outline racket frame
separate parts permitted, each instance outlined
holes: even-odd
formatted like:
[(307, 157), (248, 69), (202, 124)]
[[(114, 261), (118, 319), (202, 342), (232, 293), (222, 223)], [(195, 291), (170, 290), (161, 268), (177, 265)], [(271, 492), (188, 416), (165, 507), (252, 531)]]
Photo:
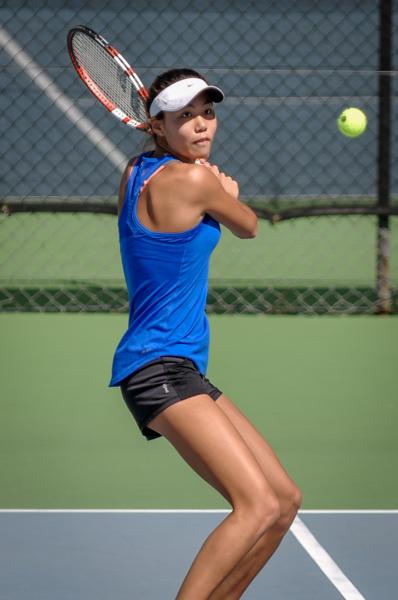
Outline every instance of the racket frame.
[(79, 62), (73, 49), (73, 38), (76, 33), (81, 33), (88, 36), (102, 47), (107, 53), (118, 65), (133, 85), (138, 94), (143, 101), (146, 110), (146, 102), (149, 96), (148, 91), (132, 67), (114, 46), (113, 46), (102, 36), (86, 26), (80, 25), (69, 30), (67, 37), (67, 45), (69, 54), (73, 65), (80, 78), (90, 91), (103, 105), (108, 110), (117, 118), (124, 123), (129, 126), (145, 132), (149, 132), (149, 122), (143, 123), (129, 116), (112, 101), (107, 96), (95, 82), (94, 82), (85, 69)]

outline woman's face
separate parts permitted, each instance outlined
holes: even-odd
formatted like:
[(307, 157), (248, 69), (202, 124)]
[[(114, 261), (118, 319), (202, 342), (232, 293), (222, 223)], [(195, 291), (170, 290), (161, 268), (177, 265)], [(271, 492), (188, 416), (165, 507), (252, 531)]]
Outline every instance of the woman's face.
[(178, 111), (174, 112), (163, 112), (163, 119), (152, 119), (152, 127), (154, 132), (158, 137), (158, 145), (162, 148), (181, 158), (187, 162), (194, 162), (198, 159), (208, 159), (210, 154), (212, 144), (217, 128), (217, 119), (213, 108), (213, 104), (204, 91), (192, 100), (190, 104)]

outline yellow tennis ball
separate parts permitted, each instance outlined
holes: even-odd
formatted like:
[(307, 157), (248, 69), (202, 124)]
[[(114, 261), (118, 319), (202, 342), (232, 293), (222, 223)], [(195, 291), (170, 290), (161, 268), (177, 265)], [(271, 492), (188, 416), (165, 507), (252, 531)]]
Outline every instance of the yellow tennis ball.
[(349, 137), (356, 137), (360, 135), (365, 131), (367, 124), (367, 118), (364, 112), (357, 108), (350, 107), (344, 110), (339, 116), (337, 120), (338, 127), (341, 133)]

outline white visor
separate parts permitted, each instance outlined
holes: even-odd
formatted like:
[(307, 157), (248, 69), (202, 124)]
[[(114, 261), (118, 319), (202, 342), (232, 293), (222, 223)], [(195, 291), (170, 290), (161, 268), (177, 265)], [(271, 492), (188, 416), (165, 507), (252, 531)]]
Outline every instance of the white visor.
[(220, 102), (224, 99), (224, 94), (220, 88), (214, 86), (210, 86), (203, 80), (199, 78), (188, 78), (175, 82), (160, 92), (154, 99), (150, 107), (150, 116), (153, 117), (163, 111), (168, 111), (172, 112), (180, 110), (186, 106), (199, 94), (204, 91), (208, 91), (211, 101)]

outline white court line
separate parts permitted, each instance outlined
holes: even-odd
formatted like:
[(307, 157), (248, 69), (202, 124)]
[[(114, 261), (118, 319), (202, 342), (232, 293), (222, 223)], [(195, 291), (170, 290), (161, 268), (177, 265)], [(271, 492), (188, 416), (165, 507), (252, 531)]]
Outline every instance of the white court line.
[(96, 514), (100, 513), (111, 514), (186, 514), (209, 514), (213, 513), (215, 514), (220, 513), (227, 514), (231, 510), (219, 509), (0, 509), (0, 514), (3, 513), (92, 513)]
[[(75, 509), (61, 508), (54, 509), (44, 508), (0, 508), (0, 513), (82, 513), (139, 514), (157, 514), (191, 514), (226, 514), (230, 512), (230, 509), (105, 509), (79, 508)], [(384, 514), (389, 515), (398, 513), (397, 509), (305, 509), (301, 509), (298, 514)]]
[(31, 79), (64, 114), (80, 131), (84, 133), (87, 137), (106, 158), (122, 173), (128, 160), (126, 156), (109, 140), (103, 134), (73, 103), (51, 79), (45, 74), (41, 68), (22, 48), (7, 32), (0, 24), (0, 44), (8, 54), (24, 71)]
[(398, 514), (398, 509), (304, 509), (299, 511), (300, 514)]
[(311, 532), (298, 516), (297, 516), (290, 529), (293, 534), (306, 551), (334, 586), (340, 593), (345, 600), (365, 600), (364, 597), (346, 576), (331, 557), (319, 543)]

